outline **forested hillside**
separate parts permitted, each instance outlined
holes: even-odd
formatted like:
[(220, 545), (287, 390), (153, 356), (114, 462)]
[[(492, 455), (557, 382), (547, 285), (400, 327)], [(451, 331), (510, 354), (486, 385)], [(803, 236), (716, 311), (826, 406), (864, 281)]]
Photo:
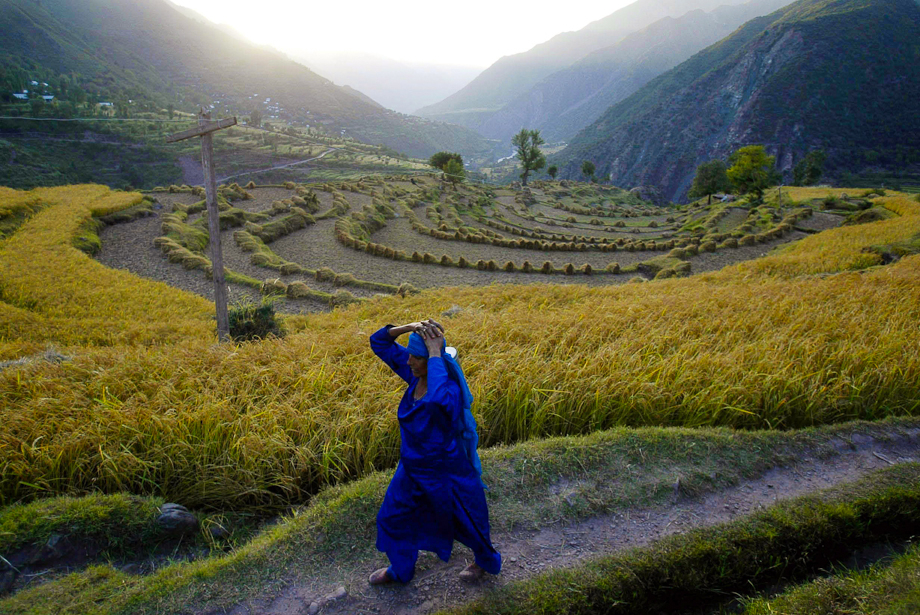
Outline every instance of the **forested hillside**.
[(777, 157), (777, 167), (789, 181), (792, 168), (809, 150), (820, 148), (827, 152), (826, 175), (851, 181), (861, 174), (910, 173), (920, 162), (920, 5), (914, 0), (801, 0), (773, 14), (747, 23), (733, 35), (708, 48), (655, 80), (613, 107), (576, 137), (571, 145), (557, 157), (565, 177), (578, 177), (583, 159), (594, 161), (601, 177), (609, 173), (613, 183), (621, 186), (654, 185), (660, 187), (667, 198), (678, 200), (686, 195), (697, 165), (711, 159), (724, 159), (741, 145), (762, 144)]
[(200, 103), (240, 114), (267, 106), (280, 117), (323, 128), (326, 132), (345, 132), (357, 139), (372, 144), (381, 143), (410, 155), (427, 156), (440, 149), (473, 153), (488, 150), (487, 142), (471, 131), (437, 122), (410, 118), (384, 109), (279, 54), (248, 44), (214, 27), (189, 18), (162, 0), (122, 2), (115, 0), (0, 0), (0, 63), (6, 98), (24, 80), (67, 78), (91, 95), (106, 101), (127, 100), (164, 108), (169, 104), (192, 109)]

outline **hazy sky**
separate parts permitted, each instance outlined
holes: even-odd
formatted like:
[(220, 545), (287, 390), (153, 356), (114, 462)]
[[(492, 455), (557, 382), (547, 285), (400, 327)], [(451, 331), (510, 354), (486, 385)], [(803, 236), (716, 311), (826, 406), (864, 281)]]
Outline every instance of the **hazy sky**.
[(229, 24), (257, 43), (268, 44), (290, 54), (309, 53), (317, 50), (370, 52), (402, 61), (461, 65), (485, 68), (502, 56), (522, 52), (560, 32), (576, 30), (629, 4), (635, 0), (557, 0), (553, 1), (463, 0), (459, 2), (360, 0), (172, 0), (177, 4), (191, 8), (217, 23)]

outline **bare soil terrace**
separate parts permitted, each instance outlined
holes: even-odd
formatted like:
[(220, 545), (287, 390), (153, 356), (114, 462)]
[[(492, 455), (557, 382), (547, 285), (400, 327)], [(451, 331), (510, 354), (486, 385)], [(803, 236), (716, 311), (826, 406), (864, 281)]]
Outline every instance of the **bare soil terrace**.
[[(385, 258), (344, 246), (335, 236), (336, 218), (326, 218), (271, 242), (270, 249), (281, 258), (311, 270), (326, 268), (364, 280), (398, 286), (406, 282), (418, 288), (506, 283), (519, 284), (583, 284), (593, 286), (625, 283), (636, 277), (636, 273), (606, 274), (601, 271), (612, 262), (625, 268), (667, 253), (667, 251), (545, 251), (435, 238), (415, 231), (407, 218), (398, 214), (372, 236), (371, 241), (407, 253), (431, 254), (439, 261), (444, 254), (456, 262), (462, 257), (474, 265), (479, 260), (495, 262), (500, 269), (509, 260), (519, 267), (526, 261), (537, 269), (549, 260), (557, 270), (570, 263), (577, 268), (589, 263), (596, 273), (569, 275), (477, 270)], [(213, 299), (213, 283), (199, 270), (188, 271), (169, 261), (152, 242), (162, 234), (162, 215), (171, 211), (176, 204), (190, 205), (201, 199), (189, 193), (156, 193), (155, 215), (106, 227), (100, 233), (102, 248), (97, 260), (108, 266), (129, 271)], [(521, 218), (512, 211), (513, 197), (497, 196), (495, 214), (514, 219), (515, 226), (560, 235), (580, 235), (638, 240), (671, 232), (678, 226), (664, 221), (675, 212), (623, 219), (640, 233), (616, 232), (586, 224), (571, 228), (546, 225)], [(304, 281), (314, 290), (332, 293), (338, 289), (329, 282), (320, 282), (305, 274), (283, 275), (278, 270), (252, 265), (250, 254), (242, 251), (233, 238), (234, 228), (220, 233), (226, 268), (257, 280)], [(807, 233), (795, 231), (765, 243), (701, 253), (688, 258), (693, 274), (721, 269), (726, 266), (765, 255), (775, 247), (803, 238)], [(251, 212), (272, 213), (272, 203), (294, 197), (294, 189), (267, 186), (250, 189), (251, 199), (233, 202), (234, 207)], [(802, 229), (821, 230), (841, 225), (843, 218), (838, 215), (820, 212), (798, 224)], [(294, 312), (328, 311), (330, 306), (314, 299), (285, 299), (282, 310)], [(374, 196), (348, 189), (340, 191), (353, 212), (374, 206)], [(259, 300), (258, 289), (231, 283), (231, 300)], [(552, 207), (551, 199), (538, 191), (539, 202), (534, 209), (563, 218), (573, 215)], [(416, 196), (434, 185), (396, 181), (388, 184)], [(314, 186), (322, 214), (334, 206), (332, 193)], [(747, 210), (735, 207), (729, 214), (730, 226), (743, 223)], [(414, 209), (419, 221), (430, 229), (437, 225), (426, 217), (424, 203)], [(463, 213), (463, 223), (475, 229), (491, 229), (488, 225)], [(371, 297), (375, 292), (351, 286), (347, 290), (358, 297)], [(663, 224), (660, 228), (636, 227), (653, 219)], [(517, 236), (491, 228), (510, 239)], [(468, 203), (473, 197), (466, 195), (461, 200)], [(187, 220), (194, 223), (199, 213)]]

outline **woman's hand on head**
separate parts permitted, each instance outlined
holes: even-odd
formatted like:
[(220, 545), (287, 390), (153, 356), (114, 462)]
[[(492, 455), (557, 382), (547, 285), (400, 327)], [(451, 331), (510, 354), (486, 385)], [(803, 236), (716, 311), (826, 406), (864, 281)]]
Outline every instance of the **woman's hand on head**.
[(441, 324), (431, 319), (417, 323), (421, 326), (416, 331), (425, 339), (431, 336), (443, 338), (444, 328)]
[(443, 338), (444, 327), (432, 319), (427, 319), (429, 320), (409, 323), (397, 327), (393, 327), (389, 330), (392, 337), (397, 337), (406, 333), (417, 333), (427, 340), (425, 331), (433, 327), (440, 330)]
[(429, 353), (429, 357), (433, 356), (437, 357), (441, 356), (441, 350), (444, 344), (444, 340), (443, 327), (438, 323), (430, 319), (422, 323), (422, 330), (417, 332), (422, 336)]

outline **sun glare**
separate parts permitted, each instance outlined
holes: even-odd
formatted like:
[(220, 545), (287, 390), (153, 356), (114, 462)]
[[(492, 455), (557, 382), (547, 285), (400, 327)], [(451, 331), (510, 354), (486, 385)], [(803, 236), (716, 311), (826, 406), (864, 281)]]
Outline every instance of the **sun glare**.
[(293, 55), (316, 53), (327, 55), (342, 52), (370, 53), (406, 62), (486, 67), (503, 56), (523, 52), (561, 32), (576, 30), (629, 4), (631, 0), (600, 1), (596, 0), (578, 0), (561, 10), (558, 4), (541, 3), (524, 9), (518, 3), (475, 0), (461, 5), (414, 1), (391, 3), (369, 2), (335, 3), (309, 3), (268, 0), (257, 5), (239, 0), (176, 0), (176, 4), (195, 10), (215, 23), (229, 25), (258, 44), (269, 45)]

